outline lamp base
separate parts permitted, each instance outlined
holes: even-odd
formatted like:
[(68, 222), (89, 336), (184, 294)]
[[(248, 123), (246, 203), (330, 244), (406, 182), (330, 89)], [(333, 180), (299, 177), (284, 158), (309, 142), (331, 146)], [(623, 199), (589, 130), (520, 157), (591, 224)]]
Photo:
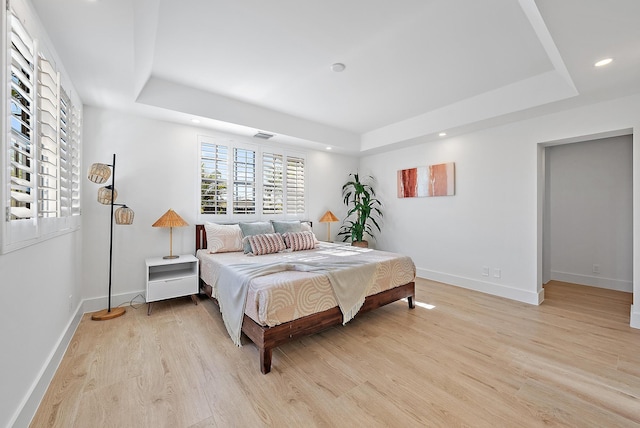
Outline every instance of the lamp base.
[(123, 307), (115, 307), (117, 308), (112, 308), (110, 312), (106, 309), (93, 313), (91, 317), (92, 320), (102, 321), (103, 320), (109, 320), (124, 315), (127, 310)]
[(170, 255), (168, 256), (164, 256), (163, 259), (175, 259), (180, 257), (177, 255)]

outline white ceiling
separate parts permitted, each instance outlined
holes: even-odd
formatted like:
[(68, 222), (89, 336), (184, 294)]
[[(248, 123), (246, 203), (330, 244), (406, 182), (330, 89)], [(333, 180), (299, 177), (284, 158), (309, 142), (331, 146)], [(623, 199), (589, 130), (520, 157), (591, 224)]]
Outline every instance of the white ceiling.
[[(487, 126), (640, 91), (640, 1), (636, 0), (350, 0), (181, 0), (32, 0), (34, 5), (78, 93), (86, 105), (106, 107), (184, 123), (198, 117), (201, 126), (247, 135), (263, 130), (277, 135), (271, 141), (322, 148), (328, 146), (347, 153), (365, 153), (436, 138), (441, 130), (454, 135)], [(611, 56), (614, 63), (604, 68), (593, 67), (594, 61)], [(330, 66), (337, 61), (347, 65), (343, 73), (332, 72)]]

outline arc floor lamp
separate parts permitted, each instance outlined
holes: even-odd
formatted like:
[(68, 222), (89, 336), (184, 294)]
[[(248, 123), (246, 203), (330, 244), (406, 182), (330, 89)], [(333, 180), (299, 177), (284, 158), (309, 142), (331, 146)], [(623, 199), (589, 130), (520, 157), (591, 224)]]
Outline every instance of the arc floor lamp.
[[(96, 312), (92, 315), (92, 320), (109, 320), (123, 315), (127, 310), (123, 307), (111, 308), (112, 272), (113, 244), (113, 240), (114, 218), (116, 224), (123, 225), (129, 225), (133, 223), (134, 213), (131, 209), (124, 204), (116, 204), (117, 193), (115, 186), (116, 155), (113, 154), (112, 164), (95, 163), (91, 165), (88, 174), (88, 179), (97, 184), (102, 184), (107, 182), (111, 177), (111, 184), (100, 188), (98, 191), (98, 202), (105, 205), (110, 205), (110, 232), (109, 255), (108, 297), (108, 305), (107, 309)], [(119, 207), (114, 212), (114, 205)]]

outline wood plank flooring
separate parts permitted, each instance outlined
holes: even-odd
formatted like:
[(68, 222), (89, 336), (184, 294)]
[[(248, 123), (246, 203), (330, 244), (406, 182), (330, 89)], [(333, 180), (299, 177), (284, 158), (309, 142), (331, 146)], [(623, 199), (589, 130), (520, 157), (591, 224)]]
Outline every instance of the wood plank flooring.
[(435, 306), (410, 309), (401, 301), (355, 318), (352, 322), (275, 349), (271, 374), (260, 374), (257, 349), (244, 338), (244, 347), (236, 348), (225, 331), (217, 306), (208, 299), (195, 306), (188, 297), (156, 303), (151, 317), (146, 315), (146, 306), (128, 310), (124, 317), (98, 323), (85, 314), (32, 423), (33, 427), (125, 427), (334, 426), (533, 427), (544, 426), (619, 427), (640, 426), (640, 331), (628, 327), (632, 294), (556, 282), (545, 286), (545, 302), (537, 307), (418, 278), (416, 282), (417, 302)]

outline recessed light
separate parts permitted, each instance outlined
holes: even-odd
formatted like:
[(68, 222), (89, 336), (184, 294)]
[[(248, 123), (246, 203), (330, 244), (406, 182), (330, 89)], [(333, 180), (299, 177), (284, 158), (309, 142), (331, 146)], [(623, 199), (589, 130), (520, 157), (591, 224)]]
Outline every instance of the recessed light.
[(191, 119), (191, 122), (194, 123), (200, 123), (200, 120), (198, 119)]
[(599, 67), (607, 65), (611, 63), (612, 62), (612, 58), (607, 58), (599, 61), (594, 64), (597, 67)]
[(326, 147), (326, 150), (332, 150), (332, 147), (328, 147), (330, 146)]
[(440, 132), (438, 135), (441, 137), (443, 137), (447, 135), (446, 132)]
[(341, 72), (345, 70), (346, 66), (342, 63), (335, 63), (331, 65), (331, 70), (334, 72)]

